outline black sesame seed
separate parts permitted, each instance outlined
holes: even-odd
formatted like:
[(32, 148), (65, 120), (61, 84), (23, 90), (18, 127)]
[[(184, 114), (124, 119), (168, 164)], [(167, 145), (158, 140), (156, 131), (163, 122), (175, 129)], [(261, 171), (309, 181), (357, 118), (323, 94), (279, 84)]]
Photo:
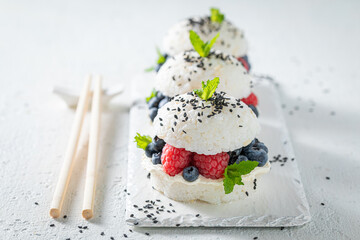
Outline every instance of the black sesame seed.
[(129, 237), (125, 234), (122, 235), (126, 238)]
[(327, 180), (330, 180), (330, 177), (326, 177)]
[(39, 203), (37, 202), (34, 203), (35, 205), (39, 205)]
[(248, 196), (249, 196), (249, 194), (246, 190), (245, 194)]
[(147, 232), (144, 234), (148, 236), (151, 235)]
[(320, 204), (323, 206), (326, 204), (322, 203)]
[(51, 224), (48, 226), (52, 227), (55, 227), (55, 224)]
[(106, 234), (103, 232), (101, 232), (100, 235), (103, 236)]
[(180, 225), (181, 224), (176, 224), (176, 227), (179, 227)]
[(200, 217), (200, 214), (196, 214), (196, 217)]

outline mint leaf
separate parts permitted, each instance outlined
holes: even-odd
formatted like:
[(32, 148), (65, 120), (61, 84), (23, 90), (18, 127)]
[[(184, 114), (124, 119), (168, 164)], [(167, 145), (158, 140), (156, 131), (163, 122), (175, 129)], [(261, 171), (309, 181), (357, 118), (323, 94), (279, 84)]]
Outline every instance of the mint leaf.
[(150, 72), (155, 70), (155, 67), (151, 66), (153, 67), (150, 67), (146, 69), (145, 68), (145, 72)]
[(137, 134), (135, 137), (135, 141), (133, 141), (137, 143), (137, 147), (142, 149), (145, 150), (145, 148), (146, 148), (148, 144), (152, 142), (152, 138), (150, 136), (144, 135), (143, 136), (138, 133)]
[(154, 97), (156, 97), (157, 93), (158, 92), (154, 89), (153, 89), (149, 97), (146, 97), (146, 101), (147, 103)]
[[(163, 64), (165, 63), (166, 59), (167, 58), (163, 55), (158, 47), (156, 47), (157, 55), (158, 53), (158, 58), (156, 62), (158, 65)], [(150, 72), (155, 70), (155, 67), (153, 66), (151, 67), (150, 67), (146, 69), (145, 68), (145, 72)]]
[(202, 41), (200, 37), (195, 31), (191, 30), (190, 31), (190, 40), (195, 50), (198, 52), (200, 56), (204, 57), (204, 51), (203, 47), (205, 43)]
[(221, 13), (219, 9), (215, 8), (212, 8), (210, 9), (211, 13), (211, 17), (210, 17), (212, 22), (216, 22), (221, 24), (223, 22), (224, 18), (224, 14)]
[(220, 33), (216, 33), (218, 34), (209, 42), (206, 42), (204, 48), (205, 56), (208, 56), (212, 47), (216, 41), (217, 39), (220, 35)]
[(189, 35), (190, 40), (194, 48), (199, 54), (202, 57), (206, 57), (209, 55), (211, 48), (216, 41), (220, 34), (219, 32), (210, 42), (208, 41), (204, 43), (204, 42), (196, 32), (192, 30), (190, 30)]
[(166, 59), (164, 55), (162, 55), (159, 48), (157, 47), (156, 49), (158, 56), (157, 64), (161, 64), (165, 63)]
[(242, 176), (250, 173), (259, 163), (255, 161), (243, 161), (239, 163), (227, 166), (224, 172), (224, 176), (223, 183), (225, 194), (228, 194), (232, 192), (234, 188), (235, 184), (240, 185), (245, 185), (242, 181)]
[(208, 80), (205, 85), (204, 81), (202, 81), (202, 89), (199, 89), (193, 91), (202, 99), (206, 101), (210, 98), (211, 98), (217, 88), (220, 81), (218, 77), (217, 77), (212, 80)]

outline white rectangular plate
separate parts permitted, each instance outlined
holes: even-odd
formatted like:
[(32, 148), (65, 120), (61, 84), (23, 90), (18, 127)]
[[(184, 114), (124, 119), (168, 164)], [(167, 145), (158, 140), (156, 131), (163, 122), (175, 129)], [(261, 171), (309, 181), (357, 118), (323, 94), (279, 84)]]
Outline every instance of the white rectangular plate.
[(153, 136), (150, 122), (147, 116), (147, 109), (144, 102), (139, 103), (132, 107), (130, 113), (128, 165), (128, 175), (126, 211), (126, 222), (131, 225), (136, 225), (140, 227), (183, 227), (187, 226), (230, 227), (267, 227), (298, 226), (309, 222), (311, 218), (308, 205), (301, 180), (285, 122), (282, 113), (277, 91), (272, 82), (259, 78), (255, 85), (254, 91), (259, 99), (259, 119), (262, 127), (259, 139), (269, 147), (269, 159), (272, 163), (271, 171), (258, 180), (257, 192), (244, 200), (218, 205), (213, 205), (203, 202), (196, 202), (186, 203), (173, 201), (157, 191), (153, 189), (147, 176), (149, 174), (141, 167), (141, 156), (144, 152), (137, 148), (134, 139), (136, 132)]

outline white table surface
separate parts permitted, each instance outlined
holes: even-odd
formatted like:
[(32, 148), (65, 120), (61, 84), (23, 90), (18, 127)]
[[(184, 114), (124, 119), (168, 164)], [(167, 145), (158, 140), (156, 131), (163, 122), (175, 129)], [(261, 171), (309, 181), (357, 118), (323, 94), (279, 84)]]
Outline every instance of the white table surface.
[[(123, 238), (124, 233), (134, 239), (252, 239), (256, 237), (260, 239), (360, 239), (360, 159), (359, 155), (360, 145), (360, 2), (335, 0), (299, 1), (195, 1), (188, 0), (172, 1), (2, 1), (0, 8), (0, 239), (98, 239)], [(279, 82), (285, 117), (288, 124), (313, 220), (306, 226), (282, 229), (256, 228), (222, 228), (132, 229), (132, 234), (124, 221), (128, 125), (128, 92), (111, 103), (103, 116), (101, 151), (101, 162), (97, 190), (95, 219), (87, 222), (80, 217), (84, 182), (84, 156), (80, 156), (69, 188), (63, 212), (67, 219), (52, 220), (47, 213), (57, 179), (74, 114), (50, 91), (55, 84), (81, 90), (84, 74), (91, 72), (104, 74), (105, 86), (114, 86), (122, 82), (129, 90), (129, 82), (135, 74), (152, 64), (156, 56), (154, 46), (159, 45), (168, 27), (179, 20), (192, 15), (207, 13), (210, 6), (218, 6), (226, 13), (226, 17), (244, 30), (250, 43), (249, 56), (255, 73), (272, 75)], [(88, 226), (80, 234), (78, 226)], [(82, 151), (87, 147), (82, 143)]]

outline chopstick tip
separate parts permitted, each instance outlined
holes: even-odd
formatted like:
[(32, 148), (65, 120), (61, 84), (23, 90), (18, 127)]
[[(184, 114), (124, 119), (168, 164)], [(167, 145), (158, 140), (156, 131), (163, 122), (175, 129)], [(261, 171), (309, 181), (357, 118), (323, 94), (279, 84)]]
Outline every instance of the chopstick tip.
[(93, 217), (93, 213), (92, 209), (84, 209), (82, 212), (82, 214), (83, 218), (87, 220), (92, 218)]
[(53, 218), (58, 218), (60, 215), (60, 210), (57, 208), (51, 208), (49, 214), (50, 212), (50, 216)]

